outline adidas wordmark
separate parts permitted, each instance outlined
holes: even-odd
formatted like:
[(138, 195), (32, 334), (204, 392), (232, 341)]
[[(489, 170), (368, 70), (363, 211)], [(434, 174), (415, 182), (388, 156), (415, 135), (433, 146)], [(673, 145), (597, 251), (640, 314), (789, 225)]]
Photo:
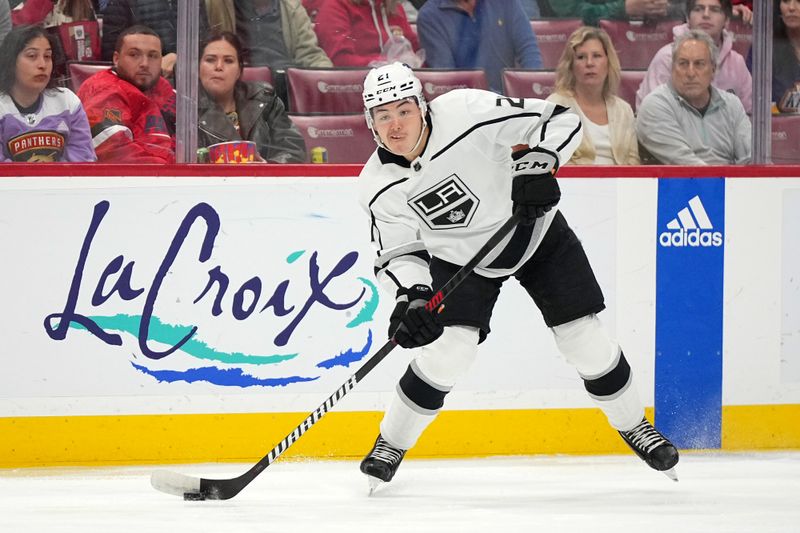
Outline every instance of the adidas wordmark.
[(679, 211), (676, 218), (672, 219), (667, 225), (668, 231), (662, 232), (659, 236), (659, 245), (664, 246), (687, 247), (716, 247), (721, 246), (723, 241), (721, 232), (713, 230), (713, 225), (699, 197), (695, 196), (688, 202), (688, 206)]

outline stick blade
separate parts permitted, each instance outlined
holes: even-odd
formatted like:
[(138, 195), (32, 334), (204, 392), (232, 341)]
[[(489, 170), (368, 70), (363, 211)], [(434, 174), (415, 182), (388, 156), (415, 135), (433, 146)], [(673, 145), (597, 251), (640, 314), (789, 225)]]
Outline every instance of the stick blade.
[(151, 478), (151, 484), (156, 490), (184, 498), (185, 494), (190, 493), (195, 493), (199, 494), (201, 489), (201, 479), (199, 478), (165, 470), (159, 470), (152, 473)]

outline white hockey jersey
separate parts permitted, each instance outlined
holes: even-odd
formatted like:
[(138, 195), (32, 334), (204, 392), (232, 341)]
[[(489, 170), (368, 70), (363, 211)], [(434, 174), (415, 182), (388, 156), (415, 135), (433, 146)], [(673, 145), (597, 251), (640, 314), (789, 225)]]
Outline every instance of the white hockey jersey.
[[(511, 147), (520, 144), (537, 145), (559, 154), (559, 162), (567, 162), (583, 137), (579, 117), (560, 106), (544, 100), (511, 98), (478, 89), (459, 89), (440, 96), (429, 104), (429, 123), (431, 130), (424, 152), (412, 163), (379, 147), (366, 163), (359, 177), (360, 203), (369, 215), (372, 242), (378, 254), (375, 264), (376, 277), (393, 295), (399, 286), (408, 287), (418, 283), (430, 285), (431, 280), (427, 265), (430, 255), (458, 265), (467, 263), (490, 237), (512, 214), (511, 185)], [(532, 256), (555, 215), (555, 208), (528, 227), (519, 226), (484, 259), (475, 272), (486, 277), (498, 277), (512, 274)]]

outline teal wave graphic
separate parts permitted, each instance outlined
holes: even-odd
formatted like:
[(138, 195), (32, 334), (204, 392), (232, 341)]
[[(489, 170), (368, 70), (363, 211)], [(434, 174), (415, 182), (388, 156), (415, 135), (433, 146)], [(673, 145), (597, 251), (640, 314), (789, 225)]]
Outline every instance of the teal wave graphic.
[[(262, 365), (275, 364), (296, 358), (298, 354), (255, 355), (238, 352), (222, 352), (214, 350), (205, 343), (192, 337), (181, 348), (186, 354), (198, 359), (216, 361), (228, 364), (247, 364)], [(190, 332), (192, 326), (165, 324), (157, 317), (153, 316), (150, 323), (149, 334), (149, 339), (157, 342), (172, 345), (176, 344)], [(113, 330), (128, 333), (138, 338), (141, 315), (134, 315), (118, 314), (111, 316), (94, 316), (88, 317), (105, 330)], [(76, 329), (86, 329), (81, 325), (73, 321), (69, 326)]]
[(363, 323), (372, 321), (379, 304), (379, 292), (375, 284), (363, 277), (359, 277), (357, 278), (371, 290), (371, 296), (365, 301), (363, 306), (359, 312), (346, 326), (346, 328), (354, 328)]
[(305, 252), (305, 250), (301, 250), (292, 253), (287, 257), (286, 262), (290, 264), (294, 262), (302, 256)]
[(201, 382), (206, 382), (222, 386), (244, 387), (257, 386), (276, 387), (289, 385), (293, 383), (315, 381), (319, 376), (313, 377), (291, 376), (279, 378), (260, 378), (244, 373), (240, 368), (224, 369), (213, 367), (206, 367), (191, 369), (184, 371), (162, 370), (152, 370), (140, 365), (130, 362), (133, 367), (143, 373), (153, 377), (160, 382), (172, 382), (183, 381), (188, 383)]

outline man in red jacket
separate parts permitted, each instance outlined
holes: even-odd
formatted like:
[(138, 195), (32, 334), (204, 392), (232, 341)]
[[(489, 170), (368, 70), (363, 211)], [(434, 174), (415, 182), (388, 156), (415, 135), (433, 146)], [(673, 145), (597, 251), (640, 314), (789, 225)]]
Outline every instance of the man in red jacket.
[(117, 41), (113, 58), (113, 68), (93, 75), (81, 85), (78, 95), (83, 103), (92, 132), (95, 149), (99, 162), (136, 163), (175, 163), (175, 93), (168, 81), (161, 76), (161, 41), (156, 33), (148, 27), (137, 25), (123, 31)]

